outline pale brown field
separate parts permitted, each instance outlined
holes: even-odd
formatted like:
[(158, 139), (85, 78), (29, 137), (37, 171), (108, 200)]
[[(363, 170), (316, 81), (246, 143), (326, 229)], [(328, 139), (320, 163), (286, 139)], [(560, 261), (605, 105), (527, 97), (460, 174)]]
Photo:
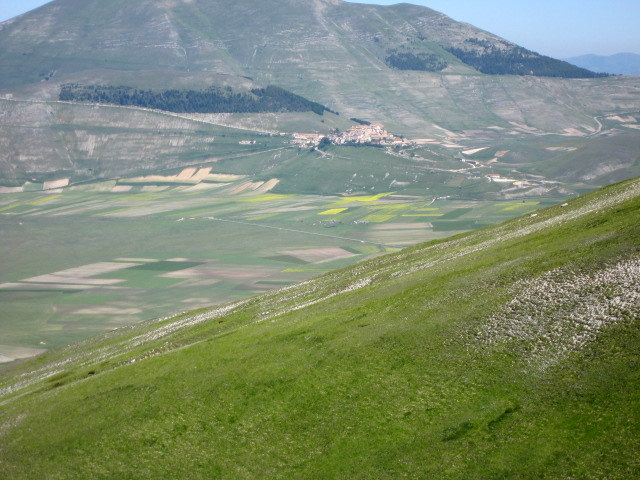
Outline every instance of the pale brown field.
[(569, 152), (576, 151), (577, 149), (577, 147), (547, 147), (546, 150), (551, 151), (564, 151)]
[(99, 279), (89, 278), (94, 276), (118, 271), (127, 268), (139, 265), (139, 263), (125, 262), (99, 262), (79, 267), (64, 270), (48, 274), (36, 276), (22, 280), (22, 282), (45, 284), (75, 284), (89, 286), (109, 286), (124, 282), (126, 280), (114, 279)]
[(98, 262), (78, 267), (72, 268), (52, 273), (52, 275), (67, 277), (80, 277), (84, 278), (118, 271), (127, 268), (136, 266), (140, 263), (132, 262)]
[(45, 352), (47, 350), (43, 349), (29, 348), (25, 347), (10, 345), (0, 345), (0, 363), (8, 363), (19, 359), (23, 359), (32, 357), (40, 354)]
[(71, 313), (78, 315), (133, 315), (143, 313), (143, 310), (138, 308), (124, 308), (104, 306), (97, 306), (93, 307), (89, 307), (83, 308)]
[(48, 290), (52, 289), (61, 290), (84, 290), (96, 287), (85, 285), (63, 284), (41, 284), (31, 283), (27, 284), (23, 283), (4, 283), (0, 285), (0, 290)]
[(6, 187), (0, 186), (0, 194), (20, 193), (24, 192), (24, 187)]
[(212, 167), (207, 167), (203, 168), (200, 168), (197, 172), (192, 175), (191, 179), (200, 182), (204, 181), (210, 174), (212, 169)]
[(71, 179), (67, 178), (66, 179), (62, 179), (44, 182), (43, 185), (43, 190), (49, 190), (63, 188), (69, 185), (70, 180)]
[(182, 180), (184, 180), (191, 179), (194, 175), (198, 169), (195, 167), (189, 167), (184, 169), (174, 178), (176, 178)]
[(256, 188), (256, 193), (266, 193), (270, 191), (277, 186), (280, 181), (279, 179), (270, 179), (257, 189)]
[(490, 147), (483, 147), (481, 148), (477, 148), (463, 151), (462, 153), (465, 155), (470, 156), (485, 150), (489, 148)]
[(427, 222), (418, 224), (406, 223), (394, 223), (380, 224), (373, 226), (373, 230), (427, 230), (432, 228), (432, 224)]
[(160, 261), (158, 259), (142, 258), (118, 258), (114, 260), (117, 262), (124, 262), (143, 263), (149, 263), (156, 262)]
[(585, 133), (577, 129), (573, 128), (567, 128), (563, 130), (564, 134), (561, 135), (570, 136), (585, 136)]
[(279, 252), (279, 253), (297, 258), (306, 262), (311, 263), (318, 264), (340, 259), (350, 258), (358, 255), (338, 247), (329, 247), (327, 248), (321, 248), (298, 250), (288, 250)]
[(270, 276), (279, 272), (279, 270), (270, 268), (254, 268), (243, 266), (228, 266), (220, 267), (216, 265), (210, 265), (208, 266), (200, 266), (167, 273), (160, 275), (161, 277), (168, 278), (194, 280), (204, 279), (227, 280), (239, 280), (241, 281), (254, 280)]
[(115, 285), (123, 282), (126, 280), (114, 279), (93, 279), (82, 277), (61, 276), (59, 275), (49, 274), (29, 278), (21, 281), (26, 282), (56, 284), (68, 284), (89, 285), (98, 286)]
[(620, 116), (616, 115), (617, 116), (611, 116), (607, 117), (607, 119), (617, 121), (621, 123), (634, 123), (637, 121), (636, 118), (630, 115), (625, 117)]
[(228, 193), (232, 194), (236, 194), (240, 193), (249, 188), (253, 183), (249, 181), (245, 182), (243, 182), (243, 183), (230, 189)]
[(207, 190), (215, 189), (220, 188), (226, 185), (227, 184), (217, 183), (199, 183), (199, 184), (189, 187), (183, 190), (185, 192), (191, 192)]

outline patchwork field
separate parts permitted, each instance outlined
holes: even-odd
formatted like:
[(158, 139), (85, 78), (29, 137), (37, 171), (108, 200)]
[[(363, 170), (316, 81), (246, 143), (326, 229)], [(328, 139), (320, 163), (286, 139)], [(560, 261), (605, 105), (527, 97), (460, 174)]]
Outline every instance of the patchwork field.
[[(389, 251), (493, 223), (561, 200), (550, 197), (536, 202), (439, 199), (390, 191), (371, 195), (299, 195), (268, 192), (279, 184), (277, 180), (250, 180), (242, 175), (220, 174), (194, 169), (173, 173), (172, 177), (191, 184), (152, 185), (156, 178), (142, 185), (125, 179), (65, 188), (56, 194), (36, 191), (0, 195), (0, 308), (3, 313), (0, 322), (0, 363), (22, 358), (122, 325), (242, 298), (279, 287)], [(197, 174), (201, 183), (190, 181)], [(193, 188), (203, 184), (212, 188)]]
[(289, 147), (286, 138), (256, 136), (263, 145), (256, 151), (239, 153), (238, 134), (223, 129), (227, 154), (212, 158), (204, 149), (198, 162), (178, 160), (174, 167), (87, 183), (62, 176), (0, 189), (0, 363), (32, 355), (113, 328), (182, 311), (227, 302), (277, 288), (390, 251), (493, 224), (559, 202), (603, 184), (640, 174), (637, 158), (640, 136), (630, 125), (633, 115), (602, 117), (602, 131), (594, 137), (553, 135), (495, 130), (491, 136), (480, 131), (458, 132), (443, 130), (440, 136), (408, 148), (386, 148), (331, 146), (318, 151)]

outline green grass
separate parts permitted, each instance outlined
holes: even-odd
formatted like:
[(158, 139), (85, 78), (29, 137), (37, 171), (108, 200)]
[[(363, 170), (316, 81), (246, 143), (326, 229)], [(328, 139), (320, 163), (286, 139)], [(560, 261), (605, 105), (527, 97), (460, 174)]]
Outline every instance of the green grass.
[[(4, 389), (0, 420), (3, 430), (0, 472), (9, 478), (281, 478), (544, 478), (625, 479), (635, 477), (639, 447), (640, 369), (640, 313), (633, 303), (582, 344), (572, 344), (571, 336), (583, 334), (552, 308), (570, 298), (551, 294), (540, 318), (555, 318), (569, 333), (556, 336), (553, 330), (536, 330), (534, 336), (501, 337), (518, 307), (506, 307), (510, 301), (535, 292), (536, 279), (555, 271), (562, 286), (606, 302), (619, 292), (592, 281), (579, 288), (579, 276), (593, 276), (624, 261), (638, 262), (640, 251), (640, 181), (635, 179), (571, 201), (569, 207), (556, 207), (446, 240), (424, 244), (327, 274), (295, 287), (242, 302), (224, 312), (206, 310), (123, 329), (3, 370), (0, 388), (22, 381), (15, 391)], [(542, 357), (536, 349), (540, 342), (547, 348)]]

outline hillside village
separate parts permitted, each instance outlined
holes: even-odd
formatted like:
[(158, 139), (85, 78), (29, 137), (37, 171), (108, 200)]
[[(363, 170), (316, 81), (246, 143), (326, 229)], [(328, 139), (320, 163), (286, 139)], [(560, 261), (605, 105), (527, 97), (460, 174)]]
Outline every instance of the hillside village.
[(406, 146), (413, 145), (414, 142), (395, 135), (385, 130), (383, 125), (379, 123), (367, 124), (356, 125), (343, 132), (328, 135), (316, 133), (294, 133), (291, 143), (300, 147), (307, 148), (311, 148), (319, 146), (324, 139), (335, 145), (370, 145), (393, 146)]

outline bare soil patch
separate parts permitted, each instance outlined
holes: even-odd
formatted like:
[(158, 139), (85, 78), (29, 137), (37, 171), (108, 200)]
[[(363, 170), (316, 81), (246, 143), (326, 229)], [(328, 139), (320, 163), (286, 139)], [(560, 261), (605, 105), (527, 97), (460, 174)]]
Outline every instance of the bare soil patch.
[(207, 183), (200, 183), (198, 184), (184, 189), (184, 192), (190, 192), (208, 190), (219, 188), (223, 186), (225, 184)]
[(88, 307), (80, 309), (71, 313), (78, 315), (133, 315), (138, 314), (143, 312), (143, 310), (136, 308), (124, 308), (104, 306), (98, 306), (94, 307)]
[(617, 116), (614, 116), (606, 117), (610, 120), (619, 121), (617, 122), (624, 123), (632, 123), (636, 122), (636, 118), (632, 116), (628, 116), (624, 117), (616, 115)]
[(277, 186), (280, 181), (279, 179), (270, 179), (255, 190), (257, 194), (258, 193), (266, 193), (270, 191)]
[(60, 290), (84, 290), (90, 288), (94, 288), (96, 287), (85, 285), (61, 284), (47, 284), (25, 283), (4, 283), (0, 285), (0, 290), (49, 290), (53, 289)]
[(323, 263), (335, 260), (349, 258), (350, 258), (358, 255), (338, 247), (329, 247), (327, 248), (322, 248), (298, 250), (294, 250), (280, 251), (279, 253), (297, 258), (306, 262), (316, 264)]
[(191, 179), (200, 182), (204, 181), (210, 174), (212, 169), (212, 167), (206, 167), (204, 168), (200, 168), (196, 173), (192, 175)]
[(93, 279), (82, 277), (63, 276), (50, 274), (48, 275), (43, 275), (22, 280), (24, 282), (44, 283), (55, 284), (70, 284), (103, 286), (108, 285), (113, 285), (124, 282), (126, 280), (114, 279)]
[(373, 226), (373, 230), (428, 230), (433, 226), (429, 223), (423, 223), (419, 224), (411, 223), (388, 223), (386, 224), (381, 224)]
[(156, 259), (142, 258), (118, 258), (114, 261), (121, 262), (125, 262), (142, 263), (146, 263), (156, 262), (160, 261)]
[(136, 262), (99, 262), (55, 272), (51, 275), (70, 277), (80, 277), (84, 278), (113, 272), (140, 265)]
[(563, 134), (566, 136), (585, 136), (585, 133), (577, 129), (573, 128), (567, 128), (562, 131), (566, 132)]
[(462, 153), (465, 155), (470, 156), (485, 150), (489, 148), (490, 147), (483, 147), (481, 148), (477, 148), (463, 151)]
[(45, 352), (45, 349), (32, 348), (19, 346), (9, 345), (0, 345), (0, 363), (8, 363), (19, 359), (23, 359), (32, 357), (40, 354)]
[(564, 151), (569, 152), (576, 151), (577, 149), (577, 147), (547, 147), (546, 150), (551, 151)]
[(24, 187), (4, 187), (0, 186), (0, 194), (20, 193), (24, 192)]
[(177, 179), (184, 180), (191, 179), (194, 175), (198, 169), (195, 167), (190, 167), (183, 169), (176, 177)]
[(63, 188), (69, 185), (70, 180), (71, 179), (67, 178), (66, 179), (62, 179), (44, 182), (43, 185), (43, 190), (49, 190)]
[(241, 184), (237, 186), (230, 189), (229, 192), (231, 194), (236, 194), (240, 193), (249, 188), (252, 184), (252, 182), (248, 181), (249, 182), (244, 182)]
[(52, 284), (74, 284), (100, 286), (114, 285), (126, 281), (119, 279), (95, 279), (90, 277), (118, 271), (131, 267), (140, 265), (139, 263), (127, 262), (99, 262), (79, 267), (68, 269), (50, 274), (42, 275), (33, 277), (23, 280), (23, 282)]

